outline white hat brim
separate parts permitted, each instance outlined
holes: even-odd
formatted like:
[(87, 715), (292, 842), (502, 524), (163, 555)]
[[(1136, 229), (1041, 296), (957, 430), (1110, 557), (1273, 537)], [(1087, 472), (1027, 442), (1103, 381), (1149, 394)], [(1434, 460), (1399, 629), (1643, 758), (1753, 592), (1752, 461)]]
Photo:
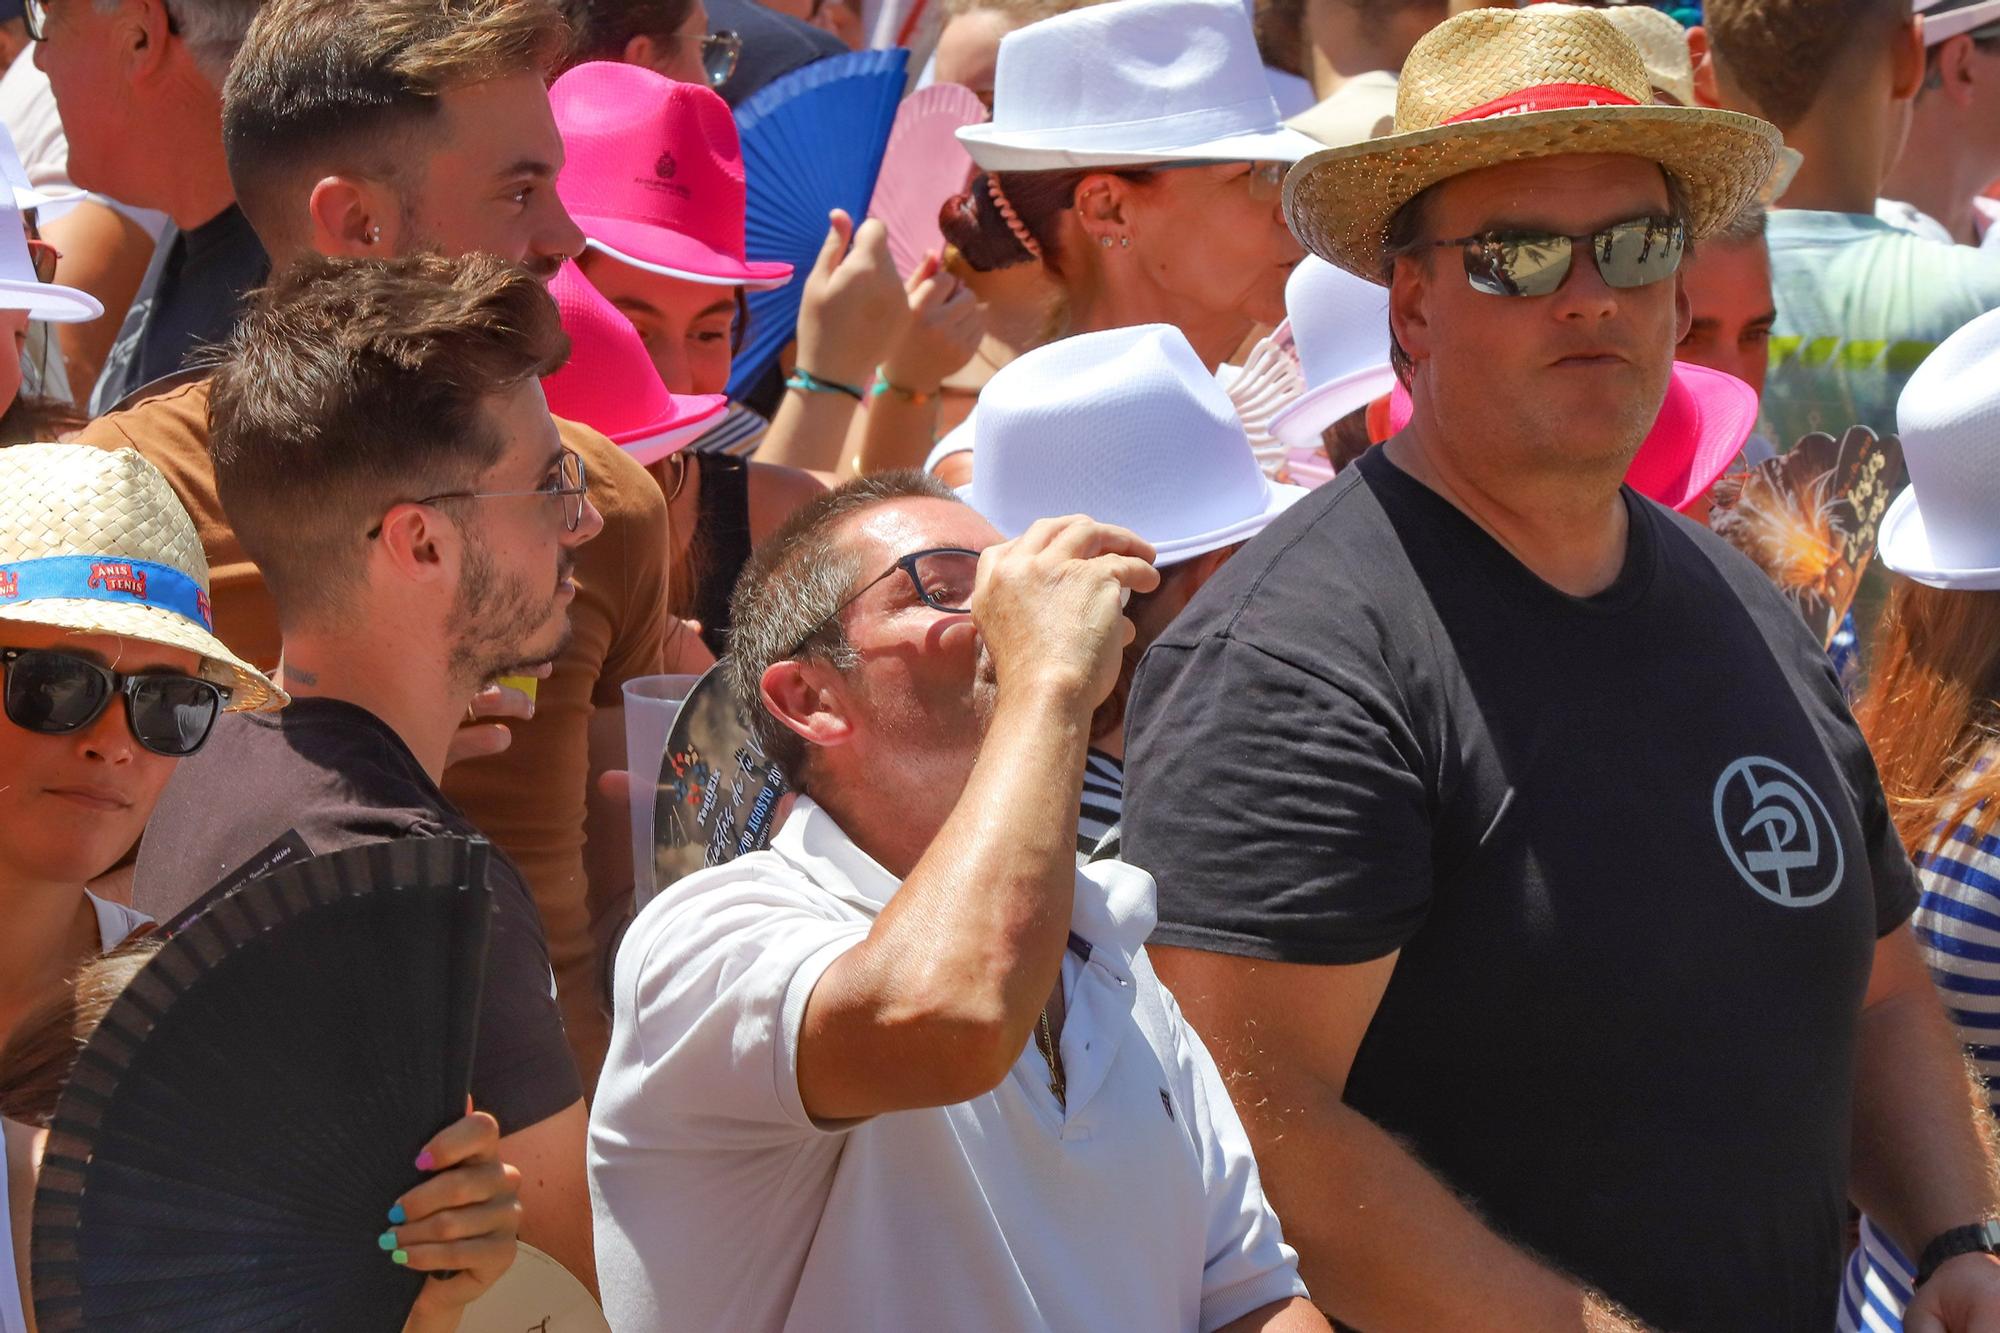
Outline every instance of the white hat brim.
[(1974, 3), (1943, 11), (1930, 10), (1918, 11), (1922, 19), (1926, 47), (1935, 46), (1951, 38), (2000, 19), (2000, 0), (1974, 0)]
[(1953, 590), (2000, 590), (2000, 566), (1982, 569), (1949, 568), (1939, 564), (1933, 549), (1914, 486), (1909, 486), (1892, 502), (1881, 524), (1877, 549), (1882, 563), (1895, 573), (1931, 587)]
[(32, 317), (52, 323), (81, 323), (100, 318), (104, 312), (101, 303), (88, 293), (64, 285), (0, 278), (0, 309), (26, 310)]
[(1266, 480), (1267, 503), (1260, 512), (1209, 532), (1155, 544), (1156, 554), (1155, 565), (1161, 567), (1177, 564), (1254, 537), (1286, 510), (1310, 493), (1306, 488)]
[(1266, 430), (1288, 448), (1310, 447), (1318, 444), (1325, 429), (1355, 410), (1394, 390), (1396, 383), (1393, 367), (1385, 363), (1357, 371), (1307, 390), (1268, 421)]
[[(1162, 149), (1094, 149), (1082, 146), (1065, 147), (1032, 141), (1053, 133), (1043, 130), (1032, 137), (997, 129), (989, 122), (958, 128), (956, 135), (981, 171), (1037, 171), (1095, 167), (1140, 166), (1177, 162), (1216, 161), (1278, 161), (1294, 163), (1326, 147), (1322, 143), (1284, 125), (1273, 125), (1270, 129), (1222, 137), (1193, 144)], [(1089, 139), (1089, 129), (1078, 129), (1072, 142), (1076, 146)]]
[(772, 290), (785, 286), (793, 280), (794, 272), (789, 266), (784, 276), (758, 279), (701, 273), (645, 260), (593, 238), (586, 238), (585, 247), (603, 254), (622, 263), (644, 271), (697, 284), (732, 289), (741, 288), (749, 291)]

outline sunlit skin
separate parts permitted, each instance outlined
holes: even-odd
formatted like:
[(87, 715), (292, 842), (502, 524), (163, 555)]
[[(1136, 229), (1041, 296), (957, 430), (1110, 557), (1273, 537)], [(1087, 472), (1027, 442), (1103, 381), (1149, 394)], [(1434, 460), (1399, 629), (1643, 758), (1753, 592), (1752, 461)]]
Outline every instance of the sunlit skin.
[(1693, 315), (1690, 326), (1675, 352), (1679, 360), (1731, 374), (1761, 392), (1768, 367), (1769, 343), (1775, 316), (1768, 249), (1761, 239), (1744, 243), (1705, 242), (1682, 268), (1682, 283)]
[(129, 24), (123, 11), (106, 12), (94, 3), (64, 3), (58, 0), (49, 6), (44, 41), (32, 44), (32, 59), (47, 75), (53, 92), (61, 104), (70, 109), (63, 118), (68, 147), (68, 175), (80, 188), (106, 190), (124, 178), (124, 155), (143, 150), (129, 130), (137, 121), (131, 96), (132, 86), (120, 73), (121, 40)]
[(533, 72), (519, 72), (451, 89), (440, 95), (438, 119), (425, 127), (426, 153), (420, 166), (405, 167), (391, 183), (330, 175), (312, 186), (313, 245), (323, 254), (380, 256), (429, 250), (448, 255), (488, 252), (522, 265), (546, 280), (583, 246), (583, 235), (558, 198), (553, 184), (566, 158), (542, 80)]
[(937, 82), (959, 84), (972, 90), (991, 112), (999, 46), (1002, 38), (1021, 25), (999, 10), (976, 9), (951, 18), (942, 28), (935, 51), (935, 76)]
[(1253, 163), (1228, 163), (1157, 172), (1131, 192), (1126, 209), (1135, 260), (1168, 309), (1185, 308), (1205, 313), (1236, 312), (1252, 323), (1274, 326), (1285, 318), (1284, 288), (1291, 271), (1305, 253), (1284, 221), (1280, 198), (1253, 199), (1247, 180)]
[(738, 308), (735, 287), (702, 283), (653, 273), (587, 249), (579, 260), (579, 267), (591, 282), (630, 321), (639, 334), (665, 386), (676, 395), (724, 393), (732, 364), (731, 336)]
[(10, 350), (12, 355), (0, 354), (0, 413), (13, 403), (22, 386), (22, 359), (25, 354), (29, 320), (28, 312), (22, 310), (6, 309), (0, 311), (0, 346)]
[(709, 21), (705, 5), (696, 0), (675, 32), (656, 44), (650, 36), (634, 36), (624, 55), (629, 62), (646, 65), (666, 77), (677, 81), (707, 85), (707, 76), (702, 60), (701, 41), (708, 31)]
[[(1676, 344), (1690, 316), (1677, 279), (1621, 290), (1607, 286), (1584, 250), (1575, 257), (1560, 289), (1546, 297), (1520, 298), (1484, 294), (1468, 285), (1459, 250), (1444, 246), (1397, 260), (1391, 290), (1391, 327), (1415, 365), (1412, 396), (1425, 450), (1449, 478), (1490, 496), (1613, 494), (1663, 402)], [(1582, 235), (1626, 219), (1668, 211), (1665, 180), (1658, 165), (1638, 158), (1612, 155), (1567, 155), (1480, 170), (1447, 180), (1431, 197), (1425, 235), (1438, 240), (1494, 230), (1537, 230)]]

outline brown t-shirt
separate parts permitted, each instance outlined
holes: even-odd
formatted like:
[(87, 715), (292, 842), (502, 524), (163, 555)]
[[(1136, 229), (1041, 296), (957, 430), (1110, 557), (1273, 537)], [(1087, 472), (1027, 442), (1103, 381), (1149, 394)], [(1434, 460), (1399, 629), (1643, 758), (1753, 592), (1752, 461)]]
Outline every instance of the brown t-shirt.
[[(590, 500), (603, 515), (603, 531), (577, 551), (571, 637), (550, 678), (539, 685), (534, 719), (510, 724), (513, 742), (500, 756), (457, 764), (446, 774), (445, 795), (518, 864), (532, 891), (546, 931), (569, 1036), (588, 1089), (602, 1061), (609, 1034), (598, 996), (598, 951), (592, 940), (584, 860), (589, 718), (595, 706), (620, 706), (623, 681), (662, 670), (666, 620), (668, 534), (664, 496), (646, 470), (595, 430), (558, 419), (559, 434), (587, 465)], [(134, 448), (164, 473), (192, 516), (211, 568), (211, 599), (217, 634), (232, 650), (262, 669), (274, 668), (282, 648), (275, 603), (221, 510), (208, 449), (208, 381), (190, 376), (89, 424), (75, 439), (101, 448)]]

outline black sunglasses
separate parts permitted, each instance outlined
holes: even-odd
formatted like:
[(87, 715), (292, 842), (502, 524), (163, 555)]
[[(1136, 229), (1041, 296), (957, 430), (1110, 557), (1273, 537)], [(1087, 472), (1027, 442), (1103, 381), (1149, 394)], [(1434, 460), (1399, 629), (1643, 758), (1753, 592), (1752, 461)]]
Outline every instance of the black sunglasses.
[(0, 648), (0, 667), (4, 667), (4, 712), (9, 721), (26, 730), (47, 736), (73, 733), (94, 724), (114, 698), (123, 696), (130, 732), (141, 746), (154, 753), (177, 758), (193, 754), (203, 746), (230, 691), (208, 680), (175, 673), (128, 675), (61, 651)]
[(1497, 231), (1429, 243), (1434, 247), (1461, 247), (1467, 281), (1477, 291), (1498, 296), (1539, 297), (1557, 292), (1568, 275), (1577, 243), (1586, 242), (1603, 281), (1612, 288), (1629, 289), (1651, 285), (1675, 274), (1683, 258), (1687, 238), (1685, 221), (1673, 217), (1649, 216), (1620, 222), (1587, 235), (1577, 236), (1543, 232)]
[(844, 599), (832, 612), (820, 619), (785, 655), (793, 656), (866, 592), (901, 571), (908, 577), (919, 599), (924, 605), (949, 614), (967, 614), (976, 578), (980, 553), (964, 548), (946, 548), (923, 549), (905, 555)]

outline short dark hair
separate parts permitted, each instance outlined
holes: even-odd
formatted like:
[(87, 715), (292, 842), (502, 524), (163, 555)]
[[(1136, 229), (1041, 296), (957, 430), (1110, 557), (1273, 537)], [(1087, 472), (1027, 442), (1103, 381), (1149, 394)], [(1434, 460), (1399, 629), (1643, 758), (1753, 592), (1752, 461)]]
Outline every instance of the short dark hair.
[(1788, 133), (1805, 119), (1850, 52), (1865, 43), (1879, 43), (1893, 27), (1910, 19), (1912, 0), (1712, 0), (1704, 7), (1703, 28), (1720, 71), (1750, 99), (1758, 113)]
[(259, 291), (228, 344), (211, 383), (209, 441), (220, 501), (243, 548), (263, 573), (286, 623), (334, 609), (361, 572), (370, 527), (395, 503), (466, 487), (504, 453), (504, 442), (485, 410), (488, 398), (559, 368), (569, 349), (556, 306), (538, 279), (497, 257), (475, 254), (452, 260), (426, 255), (389, 260), (304, 257)]
[(569, 26), (550, 0), (271, 0), (252, 23), (222, 91), (224, 146), (231, 180), (245, 214), (270, 247), (286, 245), (305, 221), (303, 187), (333, 171), (390, 181), (425, 159), (407, 143), (413, 129), (437, 115), (441, 93), (512, 74), (551, 71), (570, 42)]
[(927, 498), (960, 502), (960, 498), (937, 478), (919, 471), (901, 469), (851, 480), (801, 506), (758, 547), (740, 575), (732, 597), (728, 673), (733, 694), (764, 754), (784, 769), (794, 786), (804, 790), (808, 746), (802, 738), (771, 715), (762, 701), (761, 684), (765, 671), (777, 661), (818, 658), (843, 671), (851, 668), (857, 656), (835, 612), (861, 573), (855, 555), (842, 549), (839, 535), (849, 517), (895, 499)]
[[(1398, 258), (1429, 253), (1433, 238), (1428, 236), (1429, 208), (1441, 181), (1421, 191), (1403, 204), (1391, 217), (1385, 228), (1379, 280), (1386, 286), (1391, 283)], [(1691, 199), (1684, 183), (1673, 172), (1662, 167), (1670, 215), (1691, 224), (1692, 214)], [(1412, 379), (1414, 364), (1396, 339), (1392, 323), (1389, 329), (1391, 365), (1399, 382), (1407, 389)], [(1694, 256), (1695, 243), (1691, 233), (1685, 244), (1683, 263)], [(1760, 210), (1758, 231), (1762, 235)]]
[(660, 41), (677, 35), (693, 9), (692, 0), (564, 0), (564, 10), (575, 35), (566, 63), (622, 60), (627, 46), (634, 37), (647, 36)]

